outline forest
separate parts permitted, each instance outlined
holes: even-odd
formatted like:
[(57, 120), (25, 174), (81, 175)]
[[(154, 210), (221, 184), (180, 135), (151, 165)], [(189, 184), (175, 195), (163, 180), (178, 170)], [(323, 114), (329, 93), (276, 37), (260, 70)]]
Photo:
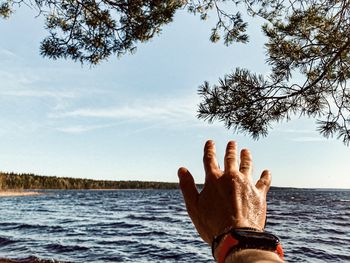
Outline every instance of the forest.
[(27, 174), (25, 173), (21, 174), (0, 172), (0, 190), (27, 190), (50, 189), (62, 189), (66, 190), (75, 189), (178, 189), (178, 183), (157, 182), (135, 181), (122, 181), (102, 180), (98, 180), (78, 178), (74, 178), (50, 176), (41, 176), (33, 174)]

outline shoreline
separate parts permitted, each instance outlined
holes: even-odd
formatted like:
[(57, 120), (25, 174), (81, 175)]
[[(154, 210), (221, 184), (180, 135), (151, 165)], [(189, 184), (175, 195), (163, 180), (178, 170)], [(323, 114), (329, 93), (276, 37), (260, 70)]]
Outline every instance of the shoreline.
[[(34, 196), (41, 195), (42, 193), (34, 191), (25, 191), (7, 190), (0, 190), (0, 197), (7, 197), (24, 196)], [(1, 263), (1, 260), (0, 262)]]

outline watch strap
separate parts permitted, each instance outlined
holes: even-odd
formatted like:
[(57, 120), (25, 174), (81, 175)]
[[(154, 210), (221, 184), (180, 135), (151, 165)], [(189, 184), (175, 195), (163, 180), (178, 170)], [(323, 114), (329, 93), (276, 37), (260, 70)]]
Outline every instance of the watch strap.
[(283, 259), (284, 254), (283, 249), (278, 237), (270, 233), (251, 230), (233, 229), (228, 232), (221, 235), (214, 239), (212, 246), (212, 252), (215, 259), (214, 253), (217, 248), (219, 249), (216, 259), (218, 260), (218, 263), (223, 263), (230, 252), (237, 251), (244, 249), (257, 249), (269, 251), (273, 252), (279, 255), (279, 257)]

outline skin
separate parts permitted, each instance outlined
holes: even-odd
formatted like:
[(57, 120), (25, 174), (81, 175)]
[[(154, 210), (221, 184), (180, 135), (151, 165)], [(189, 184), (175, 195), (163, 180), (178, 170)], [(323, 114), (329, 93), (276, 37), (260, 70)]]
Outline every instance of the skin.
[[(266, 196), (271, 184), (271, 176), (268, 170), (263, 171), (259, 180), (254, 184), (251, 177), (253, 164), (251, 153), (247, 148), (240, 151), (240, 161), (238, 164), (237, 149), (237, 144), (233, 141), (228, 142), (224, 159), (224, 171), (220, 170), (216, 157), (215, 146), (213, 141), (210, 140), (205, 143), (203, 160), (205, 172), (205, 182), (203, 190), (199, 193), (197, 189), (192, 174), (185, 168), (181, 167), (178, 171), (179, 180), (188, 213), (201, 238), (210, 245), (215, 237), (233, 228), (239, 228), (250, 227), (263, 231), (265, 225), (267, 204), (266, 206)], [(266, 251), (247, 249), (228, 256), (225, 262), (282, 262), (276, 253)]]
[(245, 249), (247, 250), (242, 250), (238, 252), (234, 253), (230, 255), (226, 258), (225, 263), (283, 263), (283, 262), (279, 257), (278, 255), (272, 252), (260, 250), (250, 249)]

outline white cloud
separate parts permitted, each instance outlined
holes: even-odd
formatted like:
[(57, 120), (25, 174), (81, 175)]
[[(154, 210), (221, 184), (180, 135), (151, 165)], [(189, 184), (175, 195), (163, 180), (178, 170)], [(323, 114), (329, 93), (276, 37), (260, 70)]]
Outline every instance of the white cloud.
[(151, 119), (156, 119), (163, 118), (174, 117), (182, 115), (187, 115), (185, 110), (178, 108), (174, 109), (166, 107), (152, 106), (124, 106), (120, 108), (104, 108), (94, 109), (88, 108), (84, 109), (80, 109), (70, 112), (63, 114), (63, 116), (72, 117), (84, 117), (105, 118), (128, 119), (144, 119), (142, 120)]
[(51, 99), (53, 103), (51, 107), (53, 111), (63, 110), (70, 106), (74, 100), (79, 97), (77, 92), (73, 91), (61, 90), (28, 89), (24, 88), (22, 89), (14, 88), (12, 89), (0, 90), (0, 97), (8, 97), (13, 98), (17, 100), (28, 99), (32, 100), (34, 98), (33, 103), (36, 103), (34, 99)]
[[(118, 126), (133, 122), (144, 123), (139, 129), (133, 130), (133, 133), (138, 133), (150, 129), (179, 129), (197, 126), (207, 126), (208, 124), (196, 118), (196, 103), (195, 99), (187, 98), (176, 99), (161, 98), (151, 101), (138, 99), (118, 107), (113, 107), (79, 108), (74, 110), (68, 111), (58, 109), (48, 114), (48, 118), (55, 123), (58, 131), (70, 134), (79, 134), (95, 130)], [(69, 125), (65, 126), (57, 123), (64, 123), (72, 121), (77, 122), (77, 125)], [(86, 120), (91, 123), (98, 122), (104, 124), (98, 125), (86, 125)]]
[(0, 137), (10, 138), (8, 137), (10, 136), (36, 133), (39, 131), (44, 129), (44, 125), (41, 123), (29, 120), (29, 119), (25, 121), (19, 121), (13, 120), (1, 119), (2, 127), (0, 131)]
[(296, 134), (316, 134), (318, 133), (314, 130), (308, 129), (280, 129), (278, 130), (274, 130), (277, 132), (291, 133)]
[(54, 91), (42, 90), (19, 89), (15, 90), (10, 90), (0, 91), (0, 94), (3, 96), (23, 97), (31, 97), (42, 98), (46, 97), (57, 98), (75, 98), (76, 96), (77, 95), (73, 92), (69, 91)]
[(307, 136), (303, 137), (299, 137), (293, 138), (290, 140), (297, 142), (324, 142), (328, 141), (327, 139), (323, 137), (310, 136)]
[(111, 127), (113, 125), (88, 125), (84, 126), (82, 125), (78, 125), (76, 126), (72, 126), (60, 128), (55, 129), (57, 130), (66, 133), (74, 134), (78, 134), (103, 128)]
[(4, 66), (0, 65), (0, 77), (1, 81), (0, 86), (0, 90), (1, 92), (5, 92), (9, 90), (14, 90), (25, 89), (23, 88), (29, 89), (34, 83), (38, 83), (41, 81), (40, 76), (36, 75), (25, 69), (14, 67), (8, 66), (10, 65)]
[(7, 49), (3, 48), (0, 47), (0, 57), (3, 58), (12, 58), (16, 57), (16, 54), (11, 51)]
[(195, 119), (196, 111), (196, 106), (195, 102), (188, 99), (160, 99), (156, 102), (146, 101), (145, 100), (141, 101), (140, 100), (118, 107), (83, 108), (78, 109), (71, 111), (52, 114), (49, 117), (56, 118), (65, 118), (69, 117), (82, 118), (92, 118), (115, 119), (144, 121), (165, 120), (173, 119), (180, 120), (184, 120)]

